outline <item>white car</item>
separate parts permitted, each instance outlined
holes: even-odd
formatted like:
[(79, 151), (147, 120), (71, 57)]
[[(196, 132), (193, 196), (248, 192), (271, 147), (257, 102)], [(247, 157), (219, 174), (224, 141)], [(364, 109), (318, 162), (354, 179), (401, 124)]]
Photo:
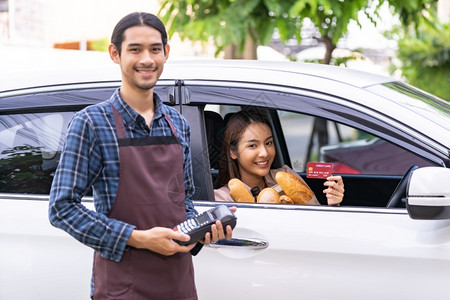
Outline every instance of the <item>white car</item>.
[[(332, 162), (345, 182), (345, 196), (341, 207), (237, 203), (237, 224), (231, 241), (223, 241), (204, 248), (194, 259), (199, 299), (418, 299), (450, 299), (450, 106), (447, 102), (393, 79), (332, 66), (295, 63), (215, 60), (168, 62), (156, 89), (165, 102), (176, 107), (192, 125), (191, 143), (196, 191), (194, 203), (199, 213), (220, 203), (214, 201), (213, 190), (217, 167), (217, 156), (226, 115), (248, 106), (258, 107), (268, 111), (273, 126), (277, 156), (273, 166), (289, 165), (304, 177), (306, 162), (320, 160), (321, 151), (346, 142), (368, 144), (371, 139), (382, 140), (397, 150), (378, 157), (375, 153), (358, 154), (355, 159), (361, 166), (365, 159), (376, 165), (376, 172), (356, 170), (349, 160)], [(107, 99), (120, 83), (119, 68), (112, 63), (109, 67), (79, 66), (30, 70), (1, 70), (0, 79), (0, 300), (49, 299), (88, 299), (93, 251), (60, 230), (52, 227), (48, 220), (48, 194), (65, 135), (67, 123), (75, 112), (84, 107)], [(321, 203), (325, 204), (322, 180), (305, 178)], [(403, 153), (416, 168), (394, 163), (402, 161)], [(84, 197), (84, 204), (93, 210), (92, 197)]]

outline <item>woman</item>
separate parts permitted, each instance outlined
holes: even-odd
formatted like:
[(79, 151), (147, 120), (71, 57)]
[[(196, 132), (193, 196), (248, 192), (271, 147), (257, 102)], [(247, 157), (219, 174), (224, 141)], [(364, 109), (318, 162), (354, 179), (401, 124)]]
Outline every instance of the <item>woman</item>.
[[(243, 110), (232, 115), (227, 123), (222, 150), (222, 155), (219, 167), (219, 172), (216, 185), (221, 188), (215, 190), (215, 201), (232, 202), (234, 201), (230, 194), (228, 187), (228, 181), (232, 178), (239, 178), (245, 185), (250, 193), (251, 188), (258, 186), (261, 191), (267, 187), (273, 187), (279, 190), (276, 186), (275, 175), (278, 171), (284, 171), (292, 174), (303, 180), (298, 174), (286, 165), (279, 169), (270, 169), (276, 153), (273, 140), (271, 127), (267, 117), (253, 110)], [(341, 176), (330, 176), (324, 184), (326, 187), (323, 192), (326, 194), (328, 205), (338, 205), (342, 202), (344, 191), (344, 184)], [(312, 205), (321, 205), (314, 195), (307, 204)]]

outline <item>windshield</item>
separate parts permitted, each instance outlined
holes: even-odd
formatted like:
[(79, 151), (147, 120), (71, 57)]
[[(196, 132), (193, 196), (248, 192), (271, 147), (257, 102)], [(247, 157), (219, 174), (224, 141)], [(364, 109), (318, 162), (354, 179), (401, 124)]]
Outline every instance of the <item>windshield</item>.
[(392, 100), (399, 102), (413, 111), (421, 115), (445, 128), (450, 128), (450, 103), (446, 101), (408, 85), (400, 82), (389, 82), (383, 84), (380, 86), (375, 86), (369, 89), (379, 95)]
[(367, 87), (366, 89), (396, 104), (386, 108), (390, 117), (404, 124), (424, 136), (426, 136), (438, 143), (446, 149), (439, 149), (445, 152), (447, 157), (450, 152), (450, 141), (449, 137), (450, 131), (450, 103), (444, 100), (427, 93), (407, 84), (400, 82), (389, 82)]
[(381, 96), (392, 100), (401, 104), (416, 113), (423, 116), (429, 120), (444, 128), (449, 129), (450, 127), (450, 103), (446, 101), (408, 85), (400, 82), (390, 82), (379, 85), (370, 87), (368, 89)]

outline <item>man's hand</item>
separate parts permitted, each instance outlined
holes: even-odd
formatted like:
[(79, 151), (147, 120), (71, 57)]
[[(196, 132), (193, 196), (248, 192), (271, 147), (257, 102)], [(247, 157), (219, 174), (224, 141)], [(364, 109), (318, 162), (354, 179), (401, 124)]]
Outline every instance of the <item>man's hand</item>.
[(169, 228), (155, 227), (147, 230), (133, 230), (129, 239), (127, 245), (137, 248), (141, 249), (145, 249), (164, 255), (169, 256), (179, 252), (188, 253), (195, 245), (195, 243), (185, 246), (181, 246), (173, 240), (188, 241), (190, 239), (189, 235), (177, 232)]

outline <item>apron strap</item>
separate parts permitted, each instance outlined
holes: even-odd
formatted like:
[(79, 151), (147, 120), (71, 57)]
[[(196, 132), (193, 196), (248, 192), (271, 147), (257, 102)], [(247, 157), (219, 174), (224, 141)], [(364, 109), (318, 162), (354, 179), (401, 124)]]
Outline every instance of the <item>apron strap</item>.
[(111, 105), (115, 122), (117, 134), (119, 139), (125, 139), (126, 137), (125, 129), (123, 119), (121, 115), (111, 102)]
[[(116, 128), (117, 134), (119, 139), (124, 139), (126, 138), (126, 134), (123, 120), (122, 116), (114, 106), (112, 103), (110, 103), (112, 108), (114, 119), (116, 124)], [(170, 119), (169, 115), (164, 114), (165, 119), (169, 125), (172, 133), (174, 136), (178, 138), (178, 135), (175, 129), (173, 124)]]
[(178, 135), (175, 129), (173, 124), (170, 119), (168, 115), (164, 115), (166, 120), (168, 123), (171, 129), (172, 133), (175, 137), (178, 137)]

